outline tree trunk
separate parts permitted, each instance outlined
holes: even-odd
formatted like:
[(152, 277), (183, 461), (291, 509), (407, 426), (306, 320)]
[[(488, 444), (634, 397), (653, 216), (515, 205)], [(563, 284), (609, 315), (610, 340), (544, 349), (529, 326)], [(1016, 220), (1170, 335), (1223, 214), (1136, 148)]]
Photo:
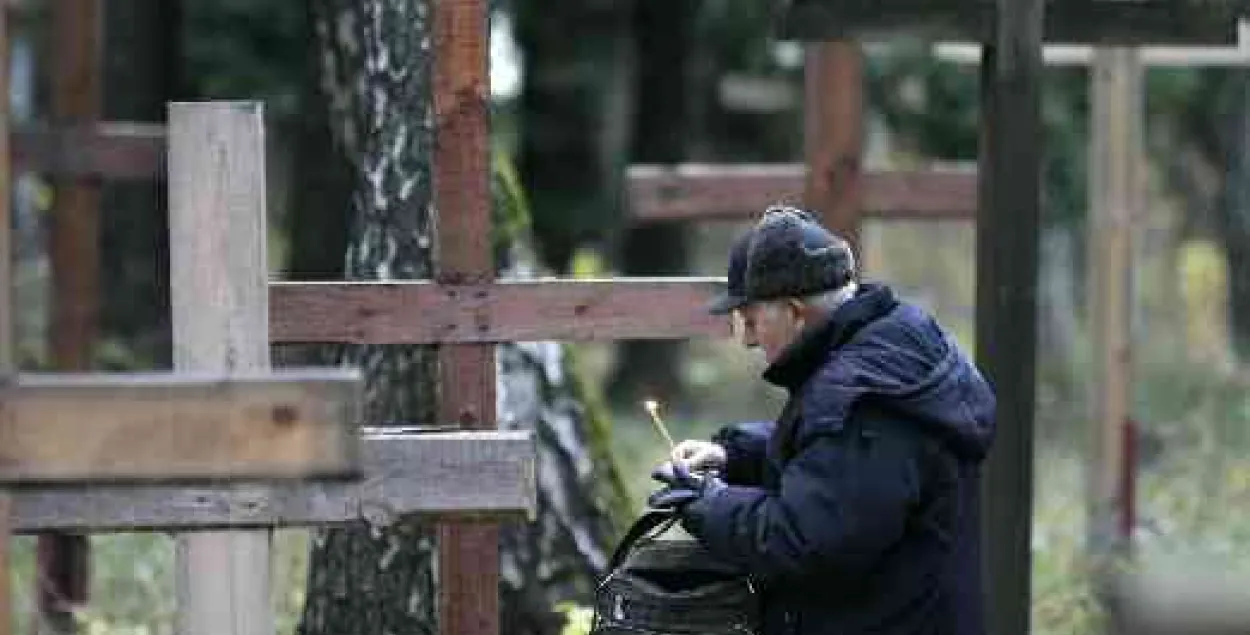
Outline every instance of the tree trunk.
[(1206, 69), (1199, 72), (1199, 82), (1185, 108), (1177, 115), (1179, 133), (1189, 137), (1204, 163), (1223, 177), (1218, 190), (1209, 194), (1210, 203), (1197, 209), (1189, 208), (1184, 217), (1184, 229), (1187, 235), (1197, 233), (1211, 235), (1223, 244), (1227, 267), (1229, 337), (1237, 355), (1241, 360), (1250, 359), (1250, 261), (1250, 162), (1248, 136), (1250, 132), (1250, 72), (1239, 69)]
[(1228, 128), (1228, 168), (1226, 172), (1225, 195), (1217, 210), (1217, 224), (1227, 259), (1229, 315), (1229, 325), (1232, 342), (1237, 358), (1243, 361), (1250, 360), (1250, 71), (1236, 69), (1228, 71), (1235, 95), (1235, 106), (1229, 115), (1231, 122)]
[(311, 6), (306, 3), (300, 32), (305, 54), (302, 61), (298, 93), (300, 104), (294, 117), (294, 152), (291, 158), (293, 177), (288, 180), (289, 204), (284, 228), (291, 246), (286, 270), (289, 278), (301, 280), (340, 280), (344, 274), (344, 256), (347, 249), (353, 172), (342, 152), (335, 146), (329, 102), (322, 98), (321, 81), (322, 41), (316, 37)]
[[(167, 219), (163, 179), (106, 183), (100, 208), (106, 219), (102, 224), (102, 284), (107, 301), (101, 304), (102, 335), (122, 339), (140, 364), (163, 368), (171, 364), (171, 327), (169, 321)], [(105, 3), (104, 116), (106, 120), (164, 123), (167, 101), (180, 98), (179, 73), (179, 49), (182, 31), (180, 0), (151, 0)]]
[[(314, 0), (311, 5), (322, 70), (322, 96), (329, 104), (335, 152), (348, 160), (351, 186), (345, 274), (350, 280), (428, 279), (432, 271), (431, 175), (432, 133), (429, 36), (433, 6), (425, 0)], [(614, 515), (631, 508), (610, 457), (611, 440), (596, 407), (587, 403), (563, 348), (551, 343), (499, 346), (501, 427), (537, 430), (539, 511), (536, 523), (505, 528), (501, 535), (501, 623), (507, 633), (554, 635), (564, 623), (555, 606), (559, 601), (586, 603), (620, 528)], [(315, 532), (300, 635), (411, 633), (437, 633), (434, 561), (437, 552), (431, 525), (417, 519), (385, 527), (359, 525)], [(366, 423), (379, 426), (389, 422), (430, 423), (434, 418), (436, 359), (429, 347), (375, 346), (344, 349), (340, 361), (362, 367), (368, 380)], [(315, 234), (334, 231), (334, 221), (318, 222), (292, 244), (294, 252), (320, 248)], [(525, 213), (514, 200), (496, 207), (496, 228), (524, 225), (498, 222), (499, 212)], [(515, 257), (512, 275), (522, 275), (534, 263)]]
[[(697, 95), (690, 88), (691, 67), (694, 60), (695, 20), (700, 4), (640, 2), (635, 6), (633, 31), (638, 62), (635, 119), (631, 157), (634, 163), (676, 163), (686, 158), (689, 135), (674, 132), (690, 130), (691, 98)], [(609, 399), (618, 404), (636, 403), (645, 397), (654, 397), (670, 404), (679, 403), (682, 395), (681, 359), (684, 346), (680, 341), (637, 340), (620, 342), (618, 359), (609, 388)], [(635, 227), (626, 222), (622, 253), (622, 270), (629, 276), (668, 276), (688, 274), (686, 227), (678, 222)]]
[(557, 271), (565, 271), (578, 246), (605, 240), (613, 223), (623, 212), (620, 203), (621, 180), (628, 151), (633, 90), (630, 27), (632, 1), (595, 0), (590, 2), (516, 2), (517, 39), (524, 54), (524, 84), (520, 100), (521, 141), (519, 167), (533, 205), (533, 225), (543, 264)]
[[(335, 146), (350, 165), (351, 187), (344, 277), (354, 280), (427, 279), (432, 270), (430, 159), (432, 152), (429, 37), (431, 6), (426, 0), (312, 0), (310, 7), (319, 53), (322, 95), (329, 105)], [(404, 521), (390, 527), (358, 525), (314, 532), (305, 605), (299, 632), (305, 635), (409, 633), (436, 633), (432, 567), (435, 550), (431, 533), (418, 522)], [(367, 382), (365, 423), (381, 426), (388, 422), (427, 423), (433, 421), (435, 356), (428, 347), (396, 346), (345, 347), (338, 356), (343, 363), (361, 367)]]

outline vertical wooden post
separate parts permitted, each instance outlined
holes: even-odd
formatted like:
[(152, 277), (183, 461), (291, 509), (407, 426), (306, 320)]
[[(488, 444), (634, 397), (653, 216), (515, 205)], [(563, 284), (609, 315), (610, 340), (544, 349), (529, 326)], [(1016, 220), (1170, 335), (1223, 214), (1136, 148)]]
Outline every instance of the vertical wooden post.
[(824, 225), (846, 238), (859, 253), (859, 227), (863, 196), (862, 173), (863, 128), (862, 113), (862, 55), (858, 43), (852, 41), (815, 42), (808, 46), (805, 67), (805, 87), (804, 134), (806, 161), (808, 169), (805, 186), (805, 205), (822, 213)]
[(1142, 203), (1141, 176), (1143, 121), (1142, 67), (1135, 48), (1097, 48), (1091, 72), (1092, 109), (1091, 114), (1089, 237), (1088, 277), (1093, 344), (1092, 420), (1094, 424), (1090, 481), (1089, 536), (1091, 553), (1096, 556), (1112, 555), (1128, 544), (1119, 544), (1118, 510), (1122, 502), (1122, 477), (1124, 466), (1123, 438), (1129, 418), (1130, 392), (1132, 225)]
[[(269, 368), (264, 142), (262, 106), (251, 102), (171, 103), (169, 110), (169, 177), (171, 306), (173, 321), (173, 357), (176, 371), (243, 372)], [(273, 625), (270, 592), (270, 530), (196, 533), (178, 536), (177, 563), (178, 632), (183, 635), (272, 635)]]
[[(0, 383), (7, 381), (7, 376), (15, 371), (16, 361), (14, 353), (15, 343), (12, 264), (13, 250), (11, 202), (11, 177), (9, 143), (9, 61), (8, 12), (0, 9), (0, 96), (5, 96), (0, 101)], [(0, 491), (0, 635), (9, 635), (13, 631), (9, 553), (11, 538), (10, 499), (6, 492)]]
[(1033, 489), (1033, 457), (1037, 324), (1036, 306), (1041, 192), (1041, 155), (1040, 86), (1042, 63), (1043, 0), (998, 0), (996, 38), (983, 51), (981, 89), (982, 93), (981, 188), (977, 222), (976, 357), (997, 394), (997, 436), (983, 473), (982, 527), (984, 537), (982, 554), (986, 634), (1017, 635), (1029, 632), (1031, 584), (1031, 537)]
[[(53, 358), (60, 371), (80, 371), (88, 369), (98, 310), (100, 184), (98, 180), (61, 176), (56, 178), (54, 203), (52, 210), (51, 254), (54, 294), (51, 336)], [(100, 0), (66, 0), (51, 4), (57, 44), (53, 49), (53, 63), (51, 106), (53, 122), (68, 127), (89, 125), (99, 120), (102, 96), (99, 51), (102, 26)]]
[[(100, 253), (100, 185), (99, 181), (63, 176), (56, 178), (50, 244), (53, 298), (50, 338), (53, 365), (59, 371), (81, 371), (89, 369), (98, 320)], [(87, 125), (99, 120), (102, 100), (100, 57), (102, 18), (101, 0), (68, 0), (51, 4), (55, 40), (59, 43), (53, 50), (51, 109), (54, 123), (64, 126)], [(72, 607), (86, 601), (89, 570), (89, 537), (55, 532), (37, 537), (38, 575), (35, 582), (40, 632), (69, 634), (76, 630)]]
[[(434, 195), (439, 230), (436, 275), (440, 282), (485, 282), (495, 277), (491, 246), (489, 136), (488, 23), (485, 0), (445, 0), (435, 5), (435, 39), (434, 106), (436, 120), (434, 170)], [(499, 570), (498, 527), (494, 524), (463, 521), (439, 525), (439, 630), (444, 635), (493, 635), (499, 632)], [(443, 421), (455, 421), (468, 428), (495, 427), (495, 350), (492, 344), (459, 344), (445, 347), (440, 354), (439, 412)]]

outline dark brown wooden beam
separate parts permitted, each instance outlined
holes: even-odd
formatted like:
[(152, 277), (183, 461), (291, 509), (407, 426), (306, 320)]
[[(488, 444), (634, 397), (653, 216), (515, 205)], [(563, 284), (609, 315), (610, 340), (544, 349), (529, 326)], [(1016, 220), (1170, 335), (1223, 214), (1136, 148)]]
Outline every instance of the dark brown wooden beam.
[(1034, 432), (1036, 400), (1037, 310), (1043, 135), (1041, 122), (1042, 34), (1046, 0), (1000, 0), (995, 43), (984, 47), (981, 71), (982, 121), (980, 172), (982, 186), (976, 236), (976, 281), (975, 356), (997, 396), (997, 434), (982, 473), (982, 580), (986, 623), (984, 633), (1030, 633)]
[(863, 56), (858, 44), (852, 40), (809, 43), (805, 63), (805, 103), (804, 112), (806, 172), (804, 200), (807, 207), (821, 214), (823, 224), (849, 241), (856, 254), (860, 252), (860, 227), (864, 210), (863, 139)]
[[(1236, 43), (1236, 17), (1245, 10), (1241, 1), (1213, 2), (1205, 0), (1049, 0), (1042, 35), (1044, 42), (1111, 45), (1190, 44), (1228, 45)], [(851, 38), (867, 41), (907, 35), (932, 41), (968, 41), (994, 44), (997, 13), (994, 0), (791, 0), (782, 16), (779, 37), (796, 40), (827, 40)]]
[[(60, 173), (51, 178), (54, 191), (48, 247), (52, 278), (51, 327), (47, 336), (54, 370), (63, 372), (84, 371), (91, 367), (97, 330), (100, 303), (101, 181)], [(103, 38), (102, 3), (94, 0), (63, 0), (50, 5), (52, 37), (59, 44), (52, 48), (50, 115), (55, 125), (91, 127), (102, 117), (103, 76), (99, 54)], [(72, 609), (88, 601), (90, 546), (86, 536), (51, 533), (37, 537), (37, 575), (34, 583), (40, 620), (52, 634), (69, 635), (78, 632)]]
[(720, 278), (637, 278), (629, 279), (504, 281), (493, 284), (469, 285), (440, 285), (430, 282), (278, 282), (270, 285), (270, 338), (273, 343), (303, 343), (324, 342), (371, 344), (493, 343), (506, 341), (652, 339), (729, 336), (727, 321), (707, 314), (704, 307), (716, 292)]
[[(674, 166), (637, 165), (629, 168), (627, 185), (632, 217), (638, 222), (665, 222), (720, 219), (725, 220), (747, 219), (759, 214), (766, 206), (777, 203), (802, 204), (807, 170), (803, 164), (747, 164), (739, 165), (685, 164)], [(976, 212), (976, 170), (941, 167), (925, 171), (885, 171), (865, 172), (862, 176), (862, 217), (888, 220), (911, 219), (974, 219)]]
[(117, 122), (96, 123), (58, 127), (46, 124), (28, 125), (13, 128), (10, 140), (11, 161), (15, 172), (37, 172), (69, 177), (123, 180), (159, 180), (165, 178), (166, 138), (164, 125)]
[[(492, 246), (489, 138), (489, 85), (487, 33), (487, 0), (444, 0), (434, 5), (434, 35), (433, 106), (435, 121), (435, 143), (433, 165), (434, 200), (437, 211), (437, 257), (434, 276), (440, 283), (489, 283), (495, 276)], [(438, 524), (439, 635), (496, 635), (500, 632), (499, 529), (495, 524), (468, 521)], [(458, 422), (469, 429), (486, 429), (496, 426), (495, 346), (488, 343), (461, 343), (439, 350), (439, 412), (442, 420)], [(472, 303), (461, 297), (456, 302)]]

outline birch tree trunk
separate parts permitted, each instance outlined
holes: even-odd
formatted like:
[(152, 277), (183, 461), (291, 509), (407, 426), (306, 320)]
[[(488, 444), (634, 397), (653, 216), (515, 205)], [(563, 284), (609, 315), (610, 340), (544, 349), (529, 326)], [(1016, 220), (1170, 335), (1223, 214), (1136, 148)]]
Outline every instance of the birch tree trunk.
[[(428, 279), (433, 271), (431, 200), (433, 121), (431, 114), (432, 3), (427, 0), (310, 0), (310, 15), (320, 53), (321, 91), (328, 104), (334, 147), (350, 164), (352, 190), (344, 276), (352, 280)], [(551, 342), (498, 347), (500, 428), (535, 429), (538, 442), (539, 513), (536, 523), (506, 527), (501, 536), (502, 622), (504, 633), (555, 635), (564, 622), (554, 606), (563, 601), (586, 603), (621, 527), (612, 515), (630, 507), (610, 458), (608, 432), (576, 380), (564, 347)], [(436, 550), (432, 524), (407, 518), (387, 527), (362, 525), (318, 531), (314, 534), (304, 611), (298, 631), (301, 635), (437, 633)], [(373, 346), (342, 349), (335, 359), (363, 368), (367, 382), (367, 425), (430, 423), (435, 419), (436, 357), (429, 347)], [(526, 275), (522, 235), (497, 235), (508, 275)], [(526, 227), (525, 208), (515, 202), (498, 207), (496, 228)], [(313, 232), (303, 232), (293, 251), (319, 248)]]
[[(352, 280), (420, 279), (430, 277), (433, 263), (430, 215), (432, 138), (429, 40), (431, 7), (425, 0), (311, 0), (311, 17), (320, 51), (322, 93), (328, 104), (335, 146), (350, 163), (351, 191), (345, 277)], [(389, 527), (354, 526), (314, 532), (304, 613), (299, 632), (309, 635), (435, 633), (434, 579), (431, 566), (436, 549), (429, 531), (413, 521)], [(367, 382), (365, 424), (378, 426), (388, 422), (432, 422), (436, 356), (429, 348), (409, 346), (364, 346), (343, 348), (339, 361), (362, 368)]]

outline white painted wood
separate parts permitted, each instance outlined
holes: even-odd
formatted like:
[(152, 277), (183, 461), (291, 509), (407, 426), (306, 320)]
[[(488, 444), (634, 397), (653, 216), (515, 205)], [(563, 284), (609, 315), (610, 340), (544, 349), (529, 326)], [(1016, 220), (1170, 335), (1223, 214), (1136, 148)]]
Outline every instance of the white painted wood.
[[(176, 371), (255, 372), (269, 367), (264, 139), (262, 106), (255, 102), (213, 102), (209, 103), (174, 103), (169, 106), (169, 208), (174, 365)], [(266, 530), (181, 534), (177, 539), (177, 628), (180, 635), (273, 635), (274, 627), (270, 592), (272, 531)]]
[[(1148, 67), (1209, 67), (1250, 65), (1250, 24), (1242, 19), (1238, 24), (1238, 46), (1219, 47), (1203, 46), (1147, 46), (1138, 48), (1141, 65)], [(1048, 45), (1043, 48), (1043, 60), (1047, 66), (1092, 66), (1099, 47), (1084, 45)], [(979, 44), (948, 42), (940, 42), (933, 45), (932, 50), (935, 57), (942, 60), (967, 65), (979, 65), (981, 57), (981, 48)]]

